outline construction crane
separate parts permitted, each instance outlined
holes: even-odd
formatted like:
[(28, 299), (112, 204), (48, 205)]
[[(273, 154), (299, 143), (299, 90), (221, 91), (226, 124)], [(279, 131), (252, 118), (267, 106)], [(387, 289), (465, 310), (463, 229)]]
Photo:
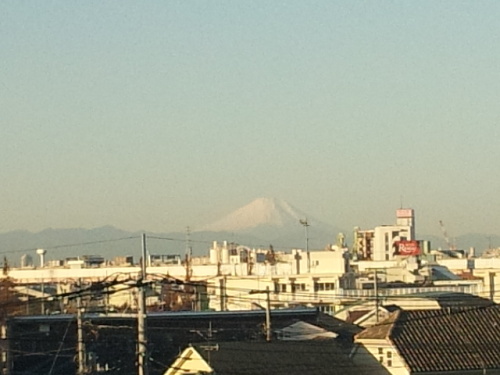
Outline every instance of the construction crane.
[(446, 229), (442, 220), (440, 220), (439, 223), (446, 243), (448, 247), (448, 250), (456, 250), (456, 249), (455, 245), (452, 244), (448, 236)]

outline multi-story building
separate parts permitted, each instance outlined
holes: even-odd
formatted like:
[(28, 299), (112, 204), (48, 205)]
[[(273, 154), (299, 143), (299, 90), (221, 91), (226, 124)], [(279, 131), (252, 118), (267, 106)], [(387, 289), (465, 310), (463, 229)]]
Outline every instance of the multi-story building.
[(369, 230), (361, 230), (355, 227), (354, 238), (353, 255), (355, 259), (379, 261), (386, 261), (394, 259), (397, 255), (418, 255), (419, 249), (418, 245), (415, 241), (415, 219), (413, 209), (400, 209), (396, 211), (396, 224), (379, 226)]

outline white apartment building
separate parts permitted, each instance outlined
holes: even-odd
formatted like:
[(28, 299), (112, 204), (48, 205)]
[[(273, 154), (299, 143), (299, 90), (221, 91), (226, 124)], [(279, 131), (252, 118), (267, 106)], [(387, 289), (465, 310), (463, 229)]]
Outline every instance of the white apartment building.
[[(400, 209), (396, 211), (396, 224), (392, 225), (386, 225), (378, 226), (370, 230), (361, 230), (355, 227), (355, 232), (354, 255), (356, 259), (378, 261), (388, 261), (393, 260), (396, 256), (400, 255), (400, 244), (406, 244), (417, 245), (413, 242), (415, 239), (415, 218), (413, 209)], [(413, 255), (417, 255), (415, 252)]]

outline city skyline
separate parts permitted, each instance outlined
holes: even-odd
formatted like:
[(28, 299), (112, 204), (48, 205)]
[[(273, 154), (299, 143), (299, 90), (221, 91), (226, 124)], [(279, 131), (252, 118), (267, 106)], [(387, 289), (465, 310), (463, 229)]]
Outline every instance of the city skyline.
[(0, 92), (2, 106), (0, 148), (2, 182), (0, 232), (19, 230), (39, 231), (48, 228), (92, 228), (109, 225), (126, 230), (181, 231), (188, 225), (195, 230), (260, 197), (274, 197), (285, 200), (324, 222), (340, 228), (368, 227), (395, 222), (394, 211), (401, 206), (415, 208), (418, 232), (440, 236), (442, 219), (451, 237), (469, 233), (499, 234), (496, 209), (500, 204), (500, 177), (495, 173), (500, 151), (494, 142), (499, 133), (497, 104), (500, 94), (499, 64), (500, 4), (494, 1), (350, 2), (199, 2), (137, 3), (130, 1), (72, 3), (27, 1), (0, 4), (2, 14)]

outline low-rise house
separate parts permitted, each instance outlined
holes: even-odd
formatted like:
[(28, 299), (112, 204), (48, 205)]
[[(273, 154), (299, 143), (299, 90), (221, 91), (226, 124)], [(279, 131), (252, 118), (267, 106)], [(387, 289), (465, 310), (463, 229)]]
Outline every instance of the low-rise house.
[[(365, 365), (382, 364), (385, 369), (392, 374), (500, 374), (500, 305), (484, 305), (475, 307), (462, 307), (433, 310), (406, 311), (402, 310), (395, 311), (383, 322), (367, 329), (356, 335), (354, 348), (350, 356), (357, 365)], [(380, 373), (374, 370), (374, 374)]]
[(356, 366), (342, 350), (336, 344), (334, 340), (311, 340), (307, 341), (279, 341), (267, 342), (263, 341), (243, 342), (223, 342), (211, 344), (198, 344), (187, 347), (179, 356), (165, 373), (165, 375), (189, 375), (201, 374), (234, 375), (260, 375), (264, 374), (283, 375), (302, 375), (306, 374), (325, 375), (360, 375), (372, 373), (372, 368)]
[[(167, 366), (173, 362), (181, 350), (185, 348), (191, 343), (205, 345), (210, 337), (213, 342), (235, 342), (262, 341), (266, 336), (266, 312), (260, 310), (230, 312), (150, 312), (147, 317), (148, 353), (151, 359), (149, 363), (149, 375), (164, 374)], [(76, 374), (75, 358), (78, 339), (75, 314), (56, 314), (58, 315), (12, 316), (7, 320), (6, 340), (4, 350), (8, 349), (6, 361), (10, 364), (10, 375), (45, 375), (51, 372), (55, 374)], [(84, 312), (82, 316), (84, 323), (82, 328), (86, 350), (92, 360), (90, 365), (97, 374), (99, 368), (108, 368), (111, 374), (136, 374), (137, 350), (136, 344), (137, 336), (137, 314), (115, 313), (104, 314)], [(308, 337), (312, 333), (312, 337), (325, 336), (337, 336), (334, 340), (346, 358), (351, 351), (355, 334), (362, 330), (358, 327), (314, 309), (295, 308), (291, 309), (271, 310), (271, 326), (273, 334), (273, 341), (278, 338), (281, 331), (288, 332), (288, 336), (297, 338), (296, 334)], [(61, 351), (67, 355), (61, 356)]]
[[(272, 341), (264, 341), (262, 336), (251, 339), (228, 341), (218, 341), (212, 335), (210, 341), (191, 344), (178, 356), (164, 375), (212, 374), (217, 375), (259, 375), (263, 374), (284, 375), (295, 375), (312, 374), (325, 375), (346, 374), (367, 375), (373, 373), (373, 365), (357, 365), (350, 359), (349, 354), (352, 349), (354, 335), (360, 332), (360, 328), (351, 324), (328, 315), (319, 313), (315, 321), (296, 319), (288, 324), (279, 324), (274, 328)], [(380, 374), (390, 374), (380, 364), (376, 363), (375, 367)]]
[(430, 310), (469, 307), (489, 306), (493, 304), (491, 300), (465, 293), (442, 292), (434, 292), (420, 293), (398, 297), (384, 298), (379, 295), (377, 299), (379, 304), (378, 308), (374, 307), (375, 301), (369, 300), (358, 302), (351, 307), (336, 314), (336, 317), (361, 327), (366, 328), (379, 323), (388, 318), (390, 314), (396, 310)]

